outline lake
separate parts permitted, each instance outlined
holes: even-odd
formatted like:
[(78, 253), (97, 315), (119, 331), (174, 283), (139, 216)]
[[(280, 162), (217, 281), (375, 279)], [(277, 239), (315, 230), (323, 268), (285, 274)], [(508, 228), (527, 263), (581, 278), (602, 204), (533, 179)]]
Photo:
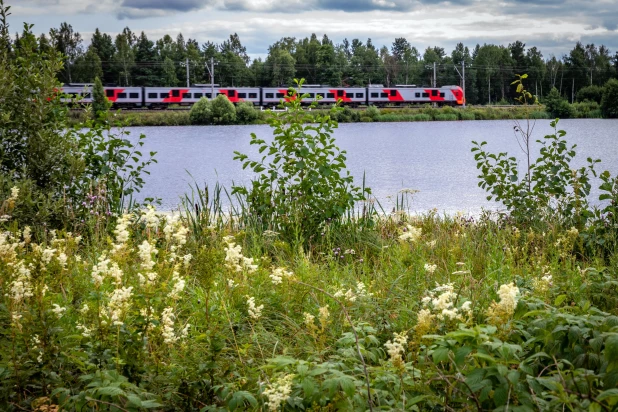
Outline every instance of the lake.
[[(476, 214), (483, 208), (497, 208), (496, 203), (486, 201), (486, 193), (478, 187), (478, 173), (471, 149), (471, 141), (487, 141), (487, 150), (493, 152), (506, 151), (520, 159), (522, 170), (525, 165), (524, 156), (513, 134), (513, 121), (489, 121), (370, 123), (341, 124), (335, 134), (339, 147), (347, 151), (348, 167), (360, 186), (364, 172), (367, 184), (386, 210), (393, 209), (392, 197), (403, 189), (420, 190), (413, 198), (412, 211), (425, 211), (436, 207), (440, 212), (451, 213), (459, 211)], [(266, 125), (241, 126), (128, 127), (133, 137), (143, 133), (147, 135), (145, 149), (157, 151), (158, 164), (151, 166), (142, 195), (162, 198), (161, 209), (170, 210), (179, 205), (179, 197), (190, 190), (189, 184), (193, 182), (211, 187), (217, 182), (229, 188), (233, 182), (248, 184), (253, 176), (251, 171), (242, 169), (240, 162), (232, 160), (234, 150), (240, 151), (257, 160), (257, 149), (249, 145), (251, 132), (267, 140), (272, 138), (271, 129)], [(574, 162), (575, 167), (585, 165), (587, 156), (603, 159), (598, 170), (609, 170), (614, 174), (618, 173), (618, 120), (592, 119), (560, 120), (559, 129), (566, 130), (568, 142), (577, 144), (577, 156)], [(553, 132), (548, 120), (537, 120), (533, 134), (534, 140)]]

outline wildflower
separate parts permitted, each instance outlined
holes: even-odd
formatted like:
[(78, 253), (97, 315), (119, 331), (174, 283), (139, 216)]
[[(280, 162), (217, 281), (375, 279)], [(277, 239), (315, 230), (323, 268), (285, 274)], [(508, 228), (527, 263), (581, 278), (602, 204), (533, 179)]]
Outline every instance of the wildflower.
[(503, 325), (511, 318), (515, 311), (520, 294), (519, 288), (512, 283), (510, 284), (501, 285), (498, 294), (500, 298), (499, 302), (493, 302), (490, 306), (487, 311), (488, 322), (495, 325)]
[(114, 228), (114, 233), (116, 237), (116, 242), (114, 246), (114, 250), (116, 251), (122, 248), (130, 238), (130, 233), (128, 229), (129, 226), (133, 217), (133, 214), (123, 214), (121, 218), (118, 220), (115, 230)]
[(174, 320), (175, 316), (171, 307), (168, 307), (163, 310), (163, 312), (161, 316), (162, 334), (164, 341), (164, 343), (169, 344), (173, 344), (180, 338), (175, 335), (174, 328)]
[(88, 313), (89, 309), (89, 307), (87, 303), (84, 303), (82, 307), (79, 311), (82, 315), (84, 315)]
[(42, 267), (44, 267), (49, 264), (52, 258), (56, 252), (56, 249), (46, 248), (42, 251), (41, 260)]
[(427, 242), (426, 245), (430, 248), (434, 248), (437, 242), (435, 239), (434, 240)]
[(265, 389), (263, 393), (268, 399), (267, 406), (270, 411), (275, 411), (279, 410), (281, 404), (289, 398), (291, 391), (294, 375), (288, 374), (274, 382), (266, 389)]
[(420, 237), (422, 233), (422, 229), (417, 227), (412, 226), (408, 224), (404, 229), (402, 234), (399, 236), (399, 240), (405, 242), (415, 243)]
[(31, 278), (31, 273), (30, 269), (25, 266), (23, 261), (19, 261), (15, 267), (17, 271), (17, 276), (15, 280), (11, 283), (9, 290), (9, 297), (17, 304), (21, 302), (25, 299), (33, 296), (33, 292), (32, 285), (30, 282)]
[(544, 275), (540, 280), (535, 279), (534, 281), (533, 279), (533, 288), (541, 295), (546, 293), (550, 288), (553, 284), (552, 277), (552, 275), (548, 273), (548, 274)]
[(153, 260), (153, 253), (155, 256), (159, 253), (155, 246), (150, 244), (147, 240), (144, 240), (141, 245), (137, 246), (139, 251), (138, 254), (140, 258), (141, 262), (141, 267), (146, 270), (151, 270), (155, 266), (155, 262)]
[(306, 312), (303, 314), (304, 318), (304, 323), (308, 326), (314, 326), (315, 316), (309, 313)]
[(174, 270), (172, 280), (174, 284), (173, 288), (169, 295), (168, 295), (171, 299), (176, 300), (180, 298), (180, 295), (183, 291), (185, 287), (185, 280), (179, 276), (179, 272), (175, 271)]
[(278, 285), (282, 283), (282, 280), (285, 276), (285, 278), (289, 278), (293, 276), (292, 272), (288, 271), (284, 268), (275, 268), (273, 272), (269, 277), (271, 278), (272, 282), (274, 285)]
[(183, 265), (186, 269), (188, 267), (192, 259), (192, 255), (191, 254), (187, 254), (183, 256)]
[(257, 320), (261, 317), (264, 306), (263, 304), (258, 306), (255, 305), (255, 298), (253, 297), (248, 297), (247, 299), (248, 311), (249, 315), (252, 319)]
[(23, 234), (22, 234), (24, 241), (26, 244), (30, 243), (31, 239), (31, 232), (32, 234), (31, 228), (30, 226), (26, 226), (23, 231)]
[(322, 327), (325, 328), (328, 322), (330, 315), (329, 308), (328, 304), (324, 306), (320, 307), (318, 312), (319, 314), (319, 320)]
[(462, 304), (461, 309), (461, 310), (470, 316), (472, 315), (472, 311), (471, 306), (472, 302), (470, 301), (466, 301)]
[(52, 312), (56, 315), (59, 320), (67, 310), (65, 307), (61, 307), (57, 304), (53, 304)]
[(417, 319), (417, 325), (415, 326), (415, 330), (418, 335), (421, 336), (425, 335), (429, 330), (430, 332), (433, 322), (435, 316), (431, 312), (429, 309), (422, 309), (418, 312)]
[(159, 223), (159, 216), (157, 215), (155, 207), (151, 205), (147, 205), (147, 209), (141, 211), (142, 217), (145, 223), (147, 228), (155, 229), (158, 227)]
[(86, 326), (79, 323), (76, 324), (76, 329), (80, 330), (83, 337), (87, 338), (91, 336), (92, 334), (92, 330), (87, 327)]
[(231, 241), (232, 237), (227, 235), (223, 240), (228, 244), (223, 248), (226, 252), (225, 262), (227, 267), (235, 271), (240, 272), (246, 269), (249, 273), (253, 273), (257, 270), (258, 266), (254, 264), (254, 258), (248, 258), (242, 255), (242, 247), (238, 245)]
[(235, 288), (237, 285), (233, 279), (228, 279), (228, 282), (227, 283), (229, 288)]
[(18, 198), (20, 190), (18, 187), (15, 186), (11, 188), (11, 195), (9, 199), (10, 200), (14, 201)]
[(425, 263), (424, 268), (427, 273), (432, 274), (436, 271), (438, 265), (434, 264)]
[(107, 274), (109, 270), (109, 266), (111, 262), (107, 257), (104, 252), (99, 258), (98, 262), (94, 265), (92, 269), (91, 276), (94, 282), (97, 287), (103, 283), (104, 279)]
[(63, 252), (61, 252), (57, 257), (57, 259), (61, 267), (64, 269), (66, 268), (68, 258), (67, 255)]
[(401, 365), (403, 361), (402, 355), (405, 353), (405, 345), (407, 345), (407, 338), (405, 333), (394, 333), (394, 337), (393, 341), (389, 340), (384, 345), (387, 349), (391, 361), (396, 365)]
[(108, 309), (110, 313), (110, 317), (113, 325), (116, 326), (122, 325), (123, 323), (121, 319), (125, 312), (128, 308), (130, 303), (129, 301), (132, 295), (132, 291), (133, 287), (124, 288), (115, 289), (110, 296), (110, 300), (108, 304)]

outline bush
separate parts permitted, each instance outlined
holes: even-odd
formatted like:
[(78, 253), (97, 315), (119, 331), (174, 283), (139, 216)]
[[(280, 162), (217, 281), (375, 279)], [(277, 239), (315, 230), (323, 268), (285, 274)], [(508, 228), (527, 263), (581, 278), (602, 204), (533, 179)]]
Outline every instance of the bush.
[(604, 91), (601, 103), (601, 110), (604, 117), (609, 118), (618, 118), (618, 79), (611, 79), (606, 83), (604, 87)]
[(598, 104), (600, 104), (602, 97), (604, 88), (600, 86), (593, 85), (582, 88), (578, 91), (576, 96), (578, 102), (585, 102), (583, 101), (595, 102)]
[(602, 117), (600, 116), (594, 116), (600, 114), (600, 105), (594, 101), (590, 101), (586, 100), (586, 101), (574, 103), (572, 106), (574, 114), (574, 117), (581, 118), (587, 118)]
[(465, 111), (461, 110), (457, 112), (460, 120), (475, 120), (475, 116), (473, 112)]
[(101, 80), (96, 76), (92, 92), (92, 107), (94, 114), (95, 118), (106, 114), (111, 107), (111, 104), (105, 95), (104, 89)]
[(437, 114), (434, 119), (434, 120), (439, 121), (454, 121), (459, 119), (456, 113), (449, 114), (447, 113), (443, 113), (441, 114)]
[(211, 110), (212, 114), (212, 123), (216, 125), (221, 125), (234, 124), (236, 121), (236, 110), (233, 103), (229, 101), (228, 97), (223, 94), (219, 94), (212, 102)]
[[(338, 124), (328, 115), (314, 115), (304, 110), (300, 98), (282, 102), (287, 111), (274, 113), (268, 121), (274, 132), (274, 140), (269, 144), (252, 133), (251, 144), (259, 146), (259, 152), (265, 155), (259, 160), (250, 160), (247, 155), (236, 152), (234, 159), (242, 162), (244, 168), (250, 167), (257, 175), (250, 187), (234, 186), (233, 192), (243, 197), (250, 209), (249, 213), (262, 221), (263, 228), (280, 232), (290, 241), (300, 244), (308, 244), (318, 234), (320, 229), (327, 221), (339, 219), (370, 191), (353, 185), (353, 176), (346, 170), (345, 151), (340, 151), (331, 135)], [(299, 96), (303, 80), (298, 83), (298, 90), (293, 90), (294, 96)], [(318, 102), (314, 102), (310, 107), (315, 108)]]
[(380, 115), (380, 109), (373, 105), (369, 105), (371, 106), (368, 106), (364, 113), (364, 115), (369, 117), (373, 119), (373, 121), (377, 121), (377, 120)]
[(251, 102), (241, 102), (236, 105), (236, 119), (239, 124), (251, 124), (255, 122), (259, 117), (259, 113)]
[(191, 124), (198, 125), (204, 125), (212, 123), (212, 101), (204, 97), (203, 97), (191, 107), (189, 116), (190, 118)]
[(374, 122), (374, 119), (372, 117), (366, 116), (361, 116), (360, 121), (361, 122)]
[(560, 96), (559, 92), (554, 86), (551, 90), (547, 97), (544, 100), (546, 111), (554, 118), (569, 118), (573, 116), (573, 110), (571, 106), (566, 99)]

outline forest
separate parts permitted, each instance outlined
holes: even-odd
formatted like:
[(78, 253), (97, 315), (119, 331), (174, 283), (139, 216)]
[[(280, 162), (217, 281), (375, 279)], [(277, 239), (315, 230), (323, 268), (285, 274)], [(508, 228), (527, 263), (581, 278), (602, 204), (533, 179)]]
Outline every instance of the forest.
[[(540, 97), (547, 96), (554, 86), (567, 101), (600, 100), (602, 86), (609, 80), (618, 76), (618, 51), (613, 53), (604, 45), (576, 43), (568, 53), (562, 56), (545, 56), (539, 48), (515, 39), (507, 45), (486, 44), (470, 47), (458, 42), (450, 54), (442, 47), (417, 48), (404, 38), (396, 38), (391, 45), (376, 45), (370, 40), (353, 39), (335, 43), (325, 34), (320, 38), (315, 34), (304, 38), (284, 37), (269, 47), (265, 58), (251, 59), (238, 34), (231, 34), (228, 39), (219, 44), (209, 41), (201, 43), (194, 39), (185, 39), (181, 32), (175, 39), (169, 35), (151, 41), (143, 31), (138, 35), (128, 27), (115, 36), (96, 30), (89, 44), (69, 23), (62, 23), (60, 27), (40, 36), (37, 43), (42, 51), (53, 48), (64, 55), (64, 66), (58, 75), (62, 83), (92, 83), (95, 77), (103, 79), (104, 84), (124, 86), (181, 86), (187, 84), (187, 71), (190, 84), (211, 83), (211, 78), (206, 66), (213, 59), (215, 83), (225, 86), (272, 86), (291, 85), (294, 78), (304, 78), (308, 84), (321, 84), (335, 86), (365, 86), (371, 84), (395, 85), (400, 84), (432, 85), (435, 64), (437, 86), (462, 84), (462, 65), (465, 66), (466, 96), (469, 104), (491, 104), (513, 102), (515, 90), (510, 84), (515, 75), (527, 73), (531, 92)], [(16, 35), (15, 44), (19, 46), (20, 36)]]

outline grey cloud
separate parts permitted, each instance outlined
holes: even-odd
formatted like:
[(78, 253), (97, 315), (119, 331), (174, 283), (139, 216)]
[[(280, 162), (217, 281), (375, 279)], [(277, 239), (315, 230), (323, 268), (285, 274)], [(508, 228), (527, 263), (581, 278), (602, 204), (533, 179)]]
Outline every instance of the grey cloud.
[(205, 6), (209, 3), (209, 0), (123, 0), (121, 6), (123, 7), (139, 9), (144, 9), (167, 10), (184, 12), (199, 9)]
[(377, 10), (406, 11), (411, 10), (419, 4), (413, 0), (317, 0), (317, 1), (314, 7), (318, 9), (333, 10), (340, 10), (348, 12), (361, 12)]

